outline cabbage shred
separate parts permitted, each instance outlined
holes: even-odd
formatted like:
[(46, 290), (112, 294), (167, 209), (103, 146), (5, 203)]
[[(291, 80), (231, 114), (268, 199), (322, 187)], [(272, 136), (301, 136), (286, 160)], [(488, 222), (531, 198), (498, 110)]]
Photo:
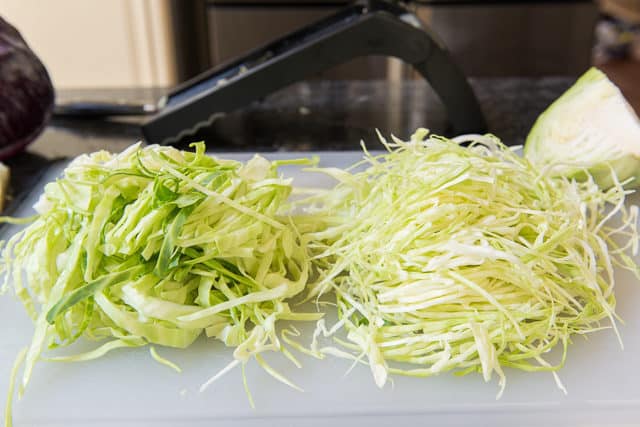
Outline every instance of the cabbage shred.
[[(630, 248), (637, 254), (637, 208), (623, 205), (627, 192), (620, 183), (603, 192), (592, 180), (581, 182), (547, 176), (493, 136), (472, 136), (453, 141), (418, 131), (408, 143), (395, 139), (391, 144), (383, 140), (388, 152), (377, 156), (366, 153), (365, 159), (348, 170), (319, 169), (338, 180), (335, 188), (302, 201), (306, 213), (296, 218), (300, 229), (308, 233), (320, 277), (310, 286), (308, 298), (334, 294), (340, 322), (328, 332), (321, 320), (316, 334), (332, 335), (343, 329), (348, 339), (333, 336), (339, 344), (321, 348), (315, 338), (312, 346), (317, 355), (332, 354), (369, 362), (377, 386), (383, 386), (391, 373), (415, 376), (429, 376), (452, 370), (462, 374), (479, 371), (488, 382), (494, 373), (499, 377), (500, 394), (505, 386), (504, 367), (535, 371), (555, 371), (563, 365), (571, 335), (589, 333), (616, 324), (613, 265), (618, 264), (637, 272), (637, 267), (623, 252)], [(542, 356), (557, 345), (563, 348), (561, 360), (551, 363)], [(609, 219), (620, 211), (623, 225), (611, 225)]]
[(201, 334), (218, 339), (234, 349), (234, 358), (241, 363), (268, 350), (283, 351), (274, 326), (279, 319), (317, 319), (318, 315), (291, 312), (286, 300), (300, 293), (306, 285), (310, 265), (305, 245), (289, 218), (281, 215), (291, 190), (291, 183), (277, 174), (278, 162), (271, 163), (258, 155), (246, 164), (213, 158), (205, 154), (205, 144), (197, 143), (193, 153), (167, 147), (135, 145), (117, 155), (102, 152), (80, 156), (66, 168), (61, 178), (47, 185), (36, 207), (38, 214), (30, 225), (17, 233), (7, 242), (3, 250), (4, 288), (11, 286), (35, 322), (35, 333), (26, 355), (20, 390), (24, 390), (36, 361), (44, 350), (70, 345), (80, 337), (106, 342), (88, 353), (54, 357), (48, 360), (75, 361), (95, 359), (116, 348), (153, 344), (181, 348), (187, 347)]

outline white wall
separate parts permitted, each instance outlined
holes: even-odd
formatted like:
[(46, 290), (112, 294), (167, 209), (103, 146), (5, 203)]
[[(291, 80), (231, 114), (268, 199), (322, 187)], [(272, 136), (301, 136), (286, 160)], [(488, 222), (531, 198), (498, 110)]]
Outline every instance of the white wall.
[(176, 76), (168, 2), (164, 0), (0, 0), (0, 15), (17, 28), (48, 69), (56, 87), (61, 88), (142, 86), (166, 86), (176, 83)]

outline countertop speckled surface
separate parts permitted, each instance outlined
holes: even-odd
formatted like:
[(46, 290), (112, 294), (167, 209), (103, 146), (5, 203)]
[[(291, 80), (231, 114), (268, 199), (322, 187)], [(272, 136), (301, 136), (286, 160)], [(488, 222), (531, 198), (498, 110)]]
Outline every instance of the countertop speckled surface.
[[(426, 82), (418, 80), (392, 84), (386, 81), (319, 81), (298, 83), (216, 121), (210, 130), (193, 138), (206, 140), (211, 152), (248, 151), (310, 151), (358, 149), (359, 141), (363, 139), (373, 149), (377, 144), (373, 129), (378, 128), (384, 134), (392, 134), (405, 139), (418, 127), (426, 127), (439, 134), (448, 134), (447, 116), (442, 105)], [(38, 176), (52, 161), (98, 150), (119, 151), (142, 138), (139, 125), (145, 118), (108, 119), (107, 120), (55, 118), (39, 138), (23, 153), (8, 161), (12, 171), (10, 192), (14, 205), (34, 186)], [(529, 129), (540, 112), (571, 85), (573, 78), (559, 77), (538, 78), (512, 78), (470, 79), (488, 123), (489, 130), (510, 145), (522, 144)], [(58, 101), (81, 100), (124, 100), (136, 102), (149, 102), (160, 97), (164, 91), (157, 89), (129, 89), (115, 90), (98, 89), (59, 92)]]

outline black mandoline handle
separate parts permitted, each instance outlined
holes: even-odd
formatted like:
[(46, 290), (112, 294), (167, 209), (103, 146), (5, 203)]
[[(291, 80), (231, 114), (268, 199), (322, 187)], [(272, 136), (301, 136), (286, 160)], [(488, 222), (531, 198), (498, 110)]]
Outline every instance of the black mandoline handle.
[(239, 108), (304, 78), (360, 56), (377, 55), (396, 57), (412, 65), (429, 82), (444, 104), (455, 133), (483, 132), (487, 129), (484, 117), (471, 87), (444, 47), (418, 25), (418, 19), (405, 9), (383, 1), (370, 1), (365, 4), (351, 6), (329, 17), (252, 52), (228, 64), (205, 73), (184, 84), (169, 94), (161, 111), (143, 126), (143, 132), (148, 142), (159, 143), (171, 143), (196, 132), (201, 127), (209, 125), (213, 119), (221, 114)]

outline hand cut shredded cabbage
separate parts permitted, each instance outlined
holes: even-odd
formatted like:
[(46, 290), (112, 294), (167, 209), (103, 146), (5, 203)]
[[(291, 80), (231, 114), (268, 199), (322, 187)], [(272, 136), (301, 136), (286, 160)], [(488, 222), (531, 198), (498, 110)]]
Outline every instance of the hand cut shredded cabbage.
[[(292, 313), (286, 301), (301, 292), (307, 281), (310, 265), (305, 245), (287, 216), (281, 216), (291, 189), (291, 182), (277, 175), (277, 167), (285, 162), (269, 162), (258, 155), (246, 164), (206, 156), (204, 144), (198, 143), (194, 154), (167, 147), (135, 145), (117, 155), (102, 152), (80, 156), (65, 169), (64, 176), (47, 186), (36, 207), (38, 214), (30, 225), (17, 233), (7, 242), (3, 250), (4, 288), (11, 286), (35, 322), (35, 334), (26, 355), (20, 391), (27, 385), (34, 365), (44, 350), (69, 345), (82, 336), (94, 340), (107, 340), (101, 346), (87, 353), (48, 359), (62, 361), (82, 361), (100, 357), (112, 349), (156, 344), (172, 347), (188, 347), (202, 332), (235, 348), (234, 358), (242, 363), (255, 356), (262, 367), (266, 365), (259, 354), (268, 350), (283, 350), (274, 327), (279, 319), (318, 320), (319, 314)], [(177, 369), (151, 349), (153, 357)]]
[[(555, 372), (563, 365), (571, 335), (589, 333), (612, 325), (615, 330), (614, 263), (637, 272), (637, 267), (625, 253), (630, 248), (637, 254), (637, 207), (624, 207), (626, 191), (619, 183), (604, 192), (591, 180), (576, 182), (561, 178), (549, 178), (493, 136), (468, 136), (454, 141), (431, 135), (425, 129), (417, 131), (410, 142), (385, 143), (389, 153), (367, 156), (348, 171), (324, 169), (339, 182), (333, 191), (322, 193), (305, 200), (306, 213), (295, 220), (308, 236), (321, 276), (310, 289), (309, 298), (335, 291), (340, 322), (328, 332), (321, 322), (316, 334), (332, 335), (338, 330), (346, 330), (347, 340), (335, 338), (342, 345), (320, 348), (314, 338), (313, 348), (319, 353), (368, 360), (377, 386), (384, 386), (389, 373), (426, 377), (455, 369), (459, 373), (480, 372), (487, 382), (494, 373), (499, 377), (501, 393), (505, 385), (504, 367)], [(552, 364), (543, 355), (557, 345), (565, 347), (561, 360)], [(619, 213), (623, 225), (611, 225), (609, 219)], [(620, 247), (619, 239), (629, 242)], [(458, 142), (469, 142), (468, 148)]]

